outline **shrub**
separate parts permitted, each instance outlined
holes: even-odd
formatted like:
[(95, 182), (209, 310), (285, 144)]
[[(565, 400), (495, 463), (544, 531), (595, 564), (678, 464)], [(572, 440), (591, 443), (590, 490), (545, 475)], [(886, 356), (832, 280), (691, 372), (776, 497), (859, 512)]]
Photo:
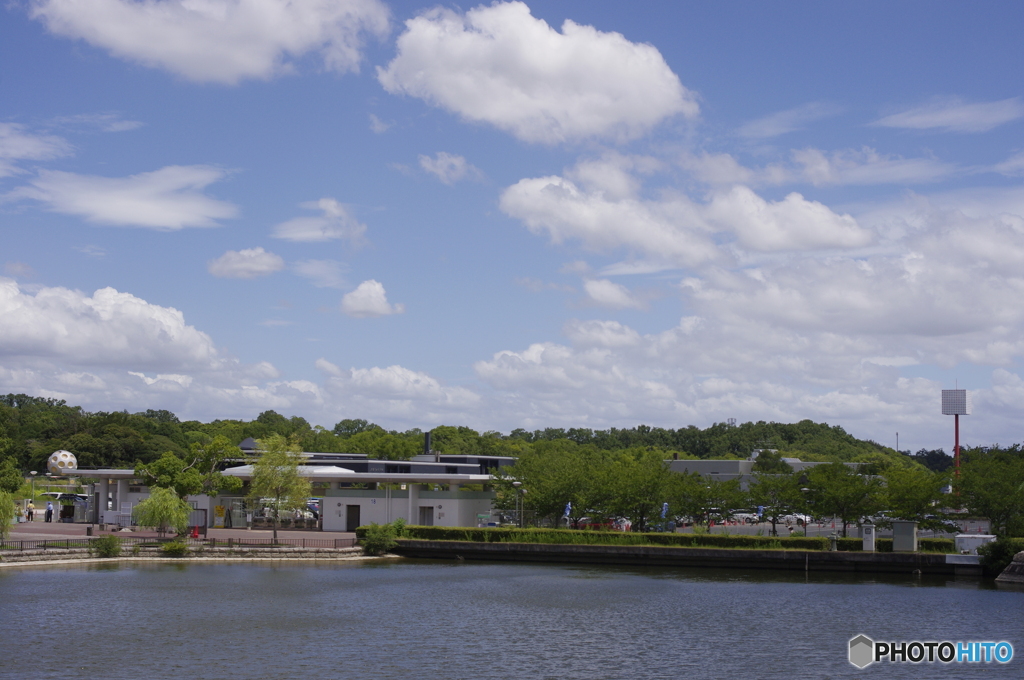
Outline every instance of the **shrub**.
[(1014, 538), (1000, 537), (996, 541), (980, 546), (977, 551), (981, 557), (981, 562), (986, 575), (996, 576), (1008, 566), (1017, 552), (1024, 550), (1024, 538)]
[(365, 553), (369, 555), (379, 555), (388, 552), (394, 548), (397, 544), (395, 540), (396, 532), (396, 527), (391, 524), (379, 525), (374, 523), (366, 527), (360, 527), (365, 529), (359, 537), (360, 541)]
[(404, 538), (406, 535), (406, 530), (407, 522), (402, 518), (398, 518), (391, 523), (394, 528), (396, 538)]
[[(524, 529), (508, 528), (471, 528), (407, 526), (404, 530), (407, 537), (412, 539), (485, 542), (502, 542), (595, 545), (649, 545), (656, 546), (741, 548), (748, 549), (780, 549), (827, 550), (829, 543), (826, 537), (787, 537), (779, 538), (759, 536), (704, 534), (616, 532), (586, 530), (563, 530), (535, 528)], [(357, 528), (357, 535), (364, 543), (376, 524)]]
[(121, 541), (119, 537), (111, 535), (93, 539), (89, 544), (89, 551), (102, 558), (112, 558), (120, 556), (122, 549)]
[(172, 557), (186, 557), (189, 553), (189, 547), (185, 542), (176, 540), (162, 544), (161, 551), (165, 556)]

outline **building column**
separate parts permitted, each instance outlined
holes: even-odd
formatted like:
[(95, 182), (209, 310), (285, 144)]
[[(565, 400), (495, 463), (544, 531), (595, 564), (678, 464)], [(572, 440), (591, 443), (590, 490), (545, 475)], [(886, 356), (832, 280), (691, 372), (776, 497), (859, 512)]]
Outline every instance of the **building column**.
[(103, 522), (108, 508), (107, 504), (109, 495), (109, 479), (106, 477), (102, 477), (98, 486), (99, 492), (99, 502), (97, 510), (97, 522)]
[(407, 484), (408, 494), (408, 523), (414, 525), (418, 523), (419, 484)]
[(461, 485), (453, 483), (449, 485), (449, 490), (454, 493), (458, 493), (459, 490)]
[(122, 505), (120, 504), (128, 502), (128, 489), (130, 480), (124, 479), (119, 479), (117, 482), (117, 502), (116, 509), (119, 513)]

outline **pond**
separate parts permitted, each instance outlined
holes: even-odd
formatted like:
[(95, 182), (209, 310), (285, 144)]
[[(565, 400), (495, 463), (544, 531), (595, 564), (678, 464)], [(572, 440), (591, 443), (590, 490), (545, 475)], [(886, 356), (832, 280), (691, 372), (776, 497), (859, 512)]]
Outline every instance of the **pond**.
[[(857, 677), (917, 678), (1024, 677), (1024, 593), (996, 589), (979, 582), (921, 578), (852, 577), (781, 572), (656, 569), (496, 563), (444, 563), (408, 560), (349, 563), (130, 564), (9, 569), (0, 572), (0, 677), (5, 678), (515, 678), (824, 678)], [(848, 641), (860, 633), (876, 640), (1006, 640), (1013, 644), (1017, 654), (1009, 664), (876, 664), (860, 672), (847, 661)]]

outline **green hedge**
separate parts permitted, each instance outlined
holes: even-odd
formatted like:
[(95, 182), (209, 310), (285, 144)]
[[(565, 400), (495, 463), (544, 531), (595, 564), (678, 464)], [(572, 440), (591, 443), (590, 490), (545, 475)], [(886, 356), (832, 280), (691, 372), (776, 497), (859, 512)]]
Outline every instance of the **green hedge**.
[[(492, 528), (462, 528), (427, 526), (406, 526), (404, 536), (412, 539), (481, 542), (505, 542), (528, 543), (603, 545), (635, 545), (764, 549), (828, 550), (829, 543), (827, 538), (815, 537), (780, 537), (710, 534), (646, 533), (579, 530)], [(368, 527), (357, 528), (357, 536), (361, 539), (365, 537)]]
[[(646, 533), (530, 528), (526, 529), (506, 528), (470, 528), (427, 526), (405, 526), (404, 538), (426, 540), (601, 545), (635, 545), (761, 549), (788, 549), (826, 551), (829, 547), (829, 537), (780, 537), (713, 534)], [(918, 542), (920, 552), (954, 553), (953, 539), (938, 539), (922, 538)], [(861, 551), (863, 543), (861, 538), (839, 538), (837, 548), (842, 551)], [(881, 552), (892, 552), (892, 538), (876, 539), (876, 551)], [(368, 527), (364, 526), (355, 530), (360, 540), (365, 538)]]

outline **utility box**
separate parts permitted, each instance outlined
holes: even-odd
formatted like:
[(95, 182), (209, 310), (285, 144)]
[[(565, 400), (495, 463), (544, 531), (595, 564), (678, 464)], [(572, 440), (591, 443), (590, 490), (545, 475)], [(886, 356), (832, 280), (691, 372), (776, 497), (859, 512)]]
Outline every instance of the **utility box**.
[(956, 553), (962, 554), (977, 555), (979, 546), (996, 540), (996, 536), (983, 534), (959, 534), (954, 537)]
[(913, 521), (893, 521), (893, 552), (917, 552), (918, 548), (917, 526), (917, 522)]
[(876, 550), (875, 543), (875, 526), (869, 523), (863, 525), (861, 530), (863, 542), (862, 550), (866, 552), (873, 552)]

